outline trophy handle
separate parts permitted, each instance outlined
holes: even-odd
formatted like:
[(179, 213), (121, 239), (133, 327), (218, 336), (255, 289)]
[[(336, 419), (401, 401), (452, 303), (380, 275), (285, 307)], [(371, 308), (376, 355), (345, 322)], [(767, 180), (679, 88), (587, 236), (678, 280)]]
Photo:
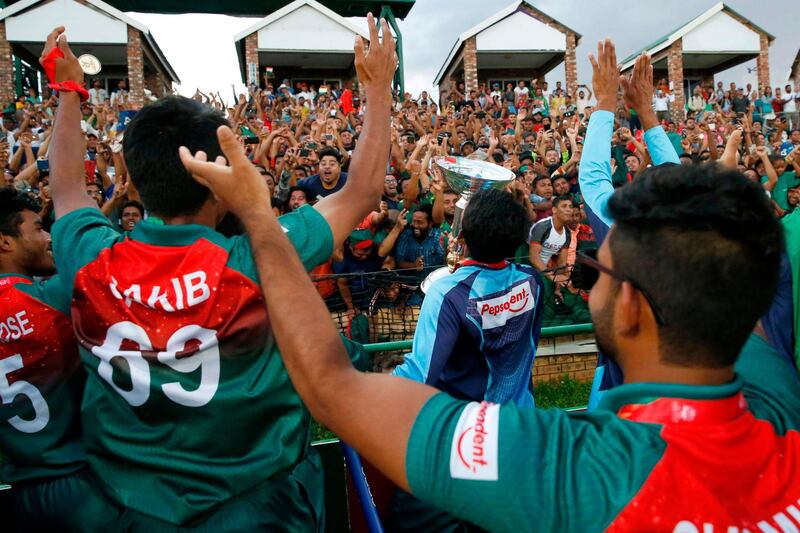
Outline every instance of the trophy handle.
[(464, 211), (468, 203), (469, 199), (463, 192), (459, 199), (456, 203), (454, 212), (453, 223), (451, 227), (451, 236), (456, 239), (459, 235), (461, 230), (461, 224), (463, 216)]
[(460, 235), (462, 218), (469, 199), (463, 192), (462, 195), (456, 203), (451, 231), (446, 259), (447, 264), (450, 272), (454, 271), (458, 262), (462, 259), (463, 249), (458, 243)]

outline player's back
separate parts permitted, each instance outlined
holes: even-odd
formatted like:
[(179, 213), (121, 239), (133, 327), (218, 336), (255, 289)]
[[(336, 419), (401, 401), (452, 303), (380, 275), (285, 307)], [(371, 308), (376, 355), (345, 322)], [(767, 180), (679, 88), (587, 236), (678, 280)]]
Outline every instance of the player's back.
[(86, 458), (81, 439), (80, 408), (85, 374), (80, 368), (78, 349), (68, 317), (69, 294), (62, 290), (59, 278), (40, 283), (19, 274), (0, 274), (0, 398), (0, 450), (4, 455), (0, 479), (12, 483), (61, 476), (84, 468)]
[(530, 377), (541, 324), (541, 308), (542, 282), (537, 272), (529, 266), (506, 263), (487, 265), (468, 260), (454, 273), (434, 283), (425, 298), (414, 340), (414, 347), (405, 364), (396, 370), (395, 374), (425, 382), (461, 399), (486, 400), (498, 403), (513, 401), (521, 405), (534, 405), (530, 387)]
[[(86, 444), (90, 462), (107, 491), (116, 502), (135, 511), (181, 525), (211, 513), (218, 505), (267, 481), (285, 479), (307, 454), (310, 418), (290, 382), (269, 329), (269, 323), (246, 236), (226, 238), (207, 227), (197, 225), (167, 226), (145, 221), (139, 224), (128, 239), (116, 234), (97, 211), (81, 210), (62, 218), (54, 229), (54, 242), (87, 244), (83, 259), (74, 259), (73, 318), (83, 360), (89, 373), (83, 410)], [(309, 268), (330, 251), (330, 233), (324, 220), (310, 207), (281, 220)], [(301, 488), (286, 482), (286, 499), (298, 500)], [(64, 250), (57, 250), (56, 259), (63, 262)]]

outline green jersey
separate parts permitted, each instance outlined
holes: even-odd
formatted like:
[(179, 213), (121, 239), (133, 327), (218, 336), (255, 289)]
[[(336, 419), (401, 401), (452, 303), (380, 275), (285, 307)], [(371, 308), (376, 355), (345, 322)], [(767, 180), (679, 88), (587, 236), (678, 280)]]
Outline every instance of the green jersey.
[[(493, 531), (694, 531), (775, 531), (796, 529), (800, 514), (796, 508), (800, 493), (800, 439), (797, 400), (785, 405), (779, 401), (786, 392), (799, 397), (796, 373), (776, 352), (756, 342), (743, 351), (743, 356), (756, 359), (738, 370), (762, 375), (756, 379), (737, 377), (734, 382), (720, 386), (698, 386), (646, 383), (623, 385), (607, 392), (598, 410), (588, 413), (572, 414), (553, 409), (545, 410), (456, 400), (441, 393), (430, 399), (417, 416), (407, 446), (406, 473), (413, 495), (458, 517)], [(789, 427), (780, 428), (773, 420), (784, 420)]]
[[(291, 384), (272, 336), (247, 236), (227, 238), (207, 227), (196, 225), (170, 226), (143, 220), (129, 235), (120, 235), (98, 210), (86, 208), (71, 213), (58, 220), (53, 228), (54, 251), (59, 270), (72, 289), (72, 316), (82, 360), (88, 374), (83, 406), (84, 436), (89, 462), (106, 491), (117, 504), (177, 525), (202, 519), (223, 502), (265, 483), (287, 478), (306, 455), (309, 442), (310, 417)], [(279, 219), (308, 270), (328, 259), (332, 252), (332, 234), (325, 219), (311, 207), (303, 207)], [(303, 498), (303, 488), (295, 489), (292, 497)]]
[(86, 458), (81, 438), (80, 410), (85, 374), (80, 365), (77, 346), (68, 316), (70, 296), (58, 276), (39, 283), (19, 274), (0, 274), (0, 413), (0, 450), (4, 457), (0, 474), (2, 481), (11, 483), (56, 477), (72, 473), (86, 466)]
[[(788, 199), (788, 189), (800, 186), (800, 178), (792, 171), (785, 171), (779, 176), (776, 184), (772, 191), (771, 196), (774, 201), (783, 209), (786, 210), (789, 208)], [(761, 179), (762, 184), (768, 181), (768, 177), (764, 176)]]

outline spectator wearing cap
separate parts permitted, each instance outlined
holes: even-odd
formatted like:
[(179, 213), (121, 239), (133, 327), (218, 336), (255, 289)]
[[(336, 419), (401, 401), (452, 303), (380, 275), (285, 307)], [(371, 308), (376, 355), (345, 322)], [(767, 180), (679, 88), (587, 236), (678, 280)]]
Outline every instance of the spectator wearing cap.
[(354, 314), (368, 306), (372, 294), (369, 290), (368, 277), (362, 274), (379, 271), (382, 263), (376, 252), (373, 233), (367, 229), (356, 229), (350, 235), (344, 247), (342, 261), (333, 261), (333, 273), (338, 275), (337, 284), (340, 295), (349, 314)]
[(310, 202), (316, 201), (316, 199), (323, 198), (338, 191), (344, 187), (347, 179), (347, 174), (341, 170), (341, 154), (335, 148), (324, 148), (319, 153), (319, 173), (299, 181), (297, 185), (306, 191)]
[(466, 140), (460, 144), (460, 152), (461, 156), (466, 157), (470, 155), (475, 152), (475, 145), (474, 141), (470, 140)]

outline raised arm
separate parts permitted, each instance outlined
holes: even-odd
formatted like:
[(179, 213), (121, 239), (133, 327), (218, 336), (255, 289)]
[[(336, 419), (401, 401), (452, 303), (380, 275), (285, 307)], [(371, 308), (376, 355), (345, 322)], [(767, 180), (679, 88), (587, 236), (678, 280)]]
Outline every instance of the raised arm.
[[(232, 167), (227, 167), (221, 156), (213, 163), (192, 156), (185, 147), (180, 150), (181, 159), (195, 178), (208, 188), (246, 224), (268, 309), (282, 309), (271, 319), (271, 326), (293, 385), (315, 418), (340, 436), (402, 488), (409, 489), (406, 474), (406, 450), (412, 426), (421, 408), (436, 392), (433, 388), (404, 379), (380, 374), (361, 374), (353, 368), (325, 305), (308, 277), (296, 275), (304, 266), (271, 209), (266, 185), (244, 154), (229, 128), (221, 127), (218, 132), (221, 147)], [(370, 409), (353, 408), (370, 404)], [(285, 301), (293, 301), (292, 306), (286, 306)]]
[[(97, 207), (95, 202), (85, 193), (84, 141), (80, 127), (81, 115), (79, 94), (72, 91), (61, 91), (59, 95), (59, 105), (55, 119), (49, 151), (50, 177), (50, 188), (57, 219), (75, 210), (86, 207)], [(45, 68), (51, 53), (56, 47), (63, 53), (63, 57), (55, 59), (55, 80), (50, 80), (59, 83), (70, 81), (83, 84), (83, 73), (80, 64), (69, 47), (63, 27), (58, 27), (49, 34), (40, 61)]]
[(591, 115), (588, 126), (580, 165), (579, 180), (584, 199), (589, 207), (606, 226), (611, 226), (613, 222), (606, 212), (606, 206), (614, 190), (611, 177), (610, 148), (614, 122), (614, 113), (617, 103), (617, 94), (620, 77), (613, 43), (608, 39), (598, 44), (597, 58), (590, 54), (590, 59), (593, 69), (593, 83), (597, 99), (597, 108)]
[(771, 192), (777, 183), (778, 177), (774, 167), (769, 157), (765, 147), (756, 147), (756, 156), (759, 157), (764, 166), (766, 175), (768, 180), (764, 185), (764, 190)]
[(665, 163), (680, 163), (678, 155), (669, 139), (658, 121), (656, 114), (652, 106), (652, 101), (654, 92), (653, 75), (653, 69), (649, 55), (643, 54), (637, 58), (630, 78), (622, 77), (620, 81), (626, 106), (635, 110), (645, 131), (644, 140), (650, 153), (654, 165), (659, 165)]
[(359, 79), (365, 88), (368, 104), (361, 134), (351, 160), (346, 184), (340, 191), (325, 198), (315, 205), (331, 227), (335, 247), (343, 243), (354, 227), (378, 206), (382, 192), (387, 160), (389, 155), (391, 94), (390, 85), (397, 63), (394, 44), (388, 25), (384, 19), (381, 23), (384, 40), (380, 40), (374, 18), (369, 16), (370, 41), (369, 52), (365, 51), (365, 43), (361, 37), (357, 37), (355, 48), (355, 64)]

